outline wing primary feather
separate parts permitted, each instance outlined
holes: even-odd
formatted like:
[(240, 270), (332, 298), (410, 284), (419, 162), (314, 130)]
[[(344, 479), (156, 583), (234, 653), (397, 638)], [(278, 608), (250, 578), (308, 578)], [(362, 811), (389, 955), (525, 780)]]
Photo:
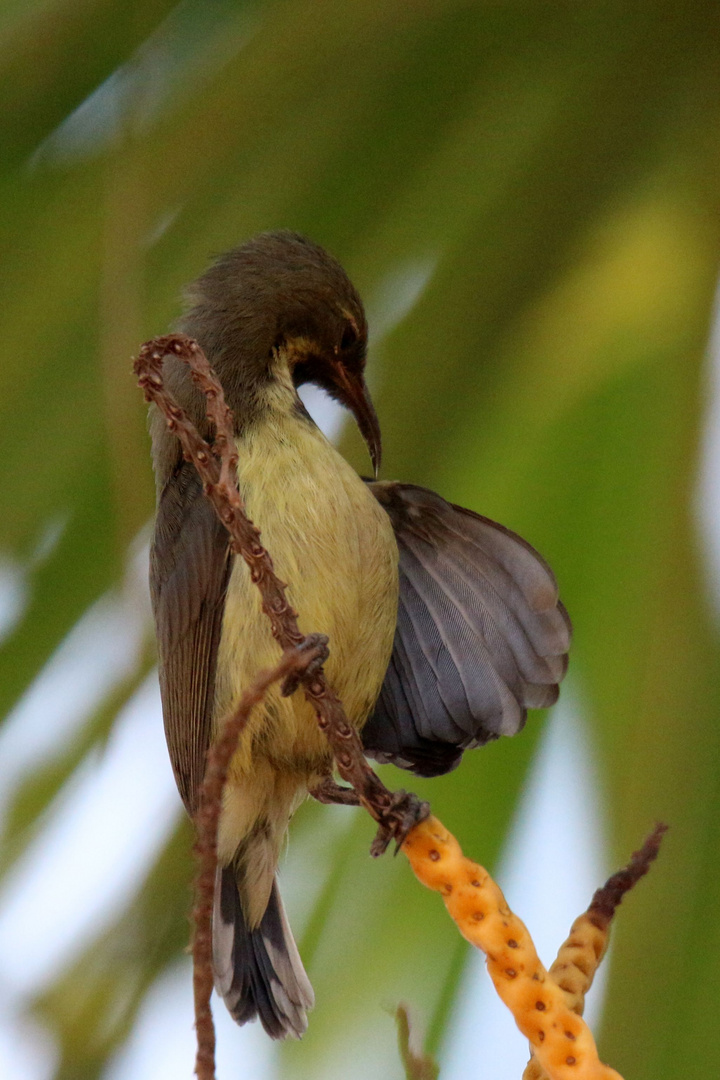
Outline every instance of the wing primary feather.
[(411, 485), (382, 482), (369, 485), (388, 513), (395, 531), (400, 557), (400, 601), (393, 655), (376, 708), (362, 734), (369, 752), (429, 776), (455, 766), (463, 749), (521, 729), (528, 708), (545, 707), (555, 702), (566, 666), (572, 628), (550, 567), (526, 541), (493, 521), (449, 503), (431, 491)]
[[(422, 601), (423, 621), (416, 620), (413, 628), (421, 641), (431, 640), (437, 644), (438, 656), (436, 667), (437, 689), (461, 740), (474, 733), (473, 718), (482, 714), (492, 731), (500, 731), (504, 728), (503, 715), (506, 709), (511, 713), (517, 710), (516, 702), (507, 694), (507, 689), (491, 659), (486, 643), (461, 610), (416, 557), (414, 551), (408, 550), (401, 556), (401, 570), (408, 580), (401, 585), (401, 593), (412, 591)], [(443, 737), (449, 737), (450, 731), (443, 727)]]

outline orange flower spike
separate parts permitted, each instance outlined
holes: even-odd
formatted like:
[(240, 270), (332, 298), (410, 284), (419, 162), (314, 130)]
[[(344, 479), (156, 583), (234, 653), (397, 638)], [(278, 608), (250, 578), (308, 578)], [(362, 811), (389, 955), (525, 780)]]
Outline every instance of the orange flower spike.
[[(606, 950), (609, 940), (609, 921), (603, 922), (587, 910), (575, 920), (567, 940), (563, 944), (548, 974), (563, 992), (567, 1007), (574, 1013), (582, 1017), (586, 995), (592, 984), (594, 976)], [(533, 1045), (533, 1055), (524, 1070), (522, 1080), (548, 1080), (548, 1074), (538, 1060), (537, 1049)]]
[[(628, 865), (608, 879), (604, 886), (597, 890), (588, 910), (578, 917), (573, 924), (569, 936), (560, 948), (556, 959), (549, 970), (549, 975), (564, 993), (567, 1005), (575, 1013), (582, 1016), (586, 995), (592, 984), (594, 976), (607, 948), (611, 921), (625, 894), (645, 875), (656, 858), (667, 826), (659, 823), (638, 851), (634, 853)], [(539, 1062), (533, 1049), (533, 1055), (523, 1073), (523, 1080), (548, 1080), (548, 1074)]]
[(583, 1020), (569, 1009), (563, 991), (548, 975), (541, 963), (526, 927), (510, 910), (500, 889), (485, 869), (464, 857), (457, 841), (436, 818), (431, 816), (411, 830), (402, 846), (418, 879), (428, 887), (441, 893), (449, 913), (466, 939), (486, 953), (488, 969), (500, 997), (511, 1010), (521, 1032), (529, 1039), (535, 1056), (552, 1080), (622, 1080), (618, 1073), (599, 1061), (593, 1036)]
[(608, 946), (610, 922), (603, 922), (590, 911), (586, 911), (575, 920), (568, 937), (559, 950), (558, 955), (549, 970), (549, 974), (563, 991), (569, 1008), (580, 1015), (583, 1013), (585, 997), (592, 984), (594, 976)]

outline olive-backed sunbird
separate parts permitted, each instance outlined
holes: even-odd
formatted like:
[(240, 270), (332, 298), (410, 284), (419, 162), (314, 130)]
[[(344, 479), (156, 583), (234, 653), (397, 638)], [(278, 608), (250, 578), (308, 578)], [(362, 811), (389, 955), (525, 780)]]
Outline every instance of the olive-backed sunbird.
[[(329, 635), (327, 677), (361, 735), (368, 756), (431, 777), (455, 768), (465, 750), (520, 731), (528, 709), (554, 703), (567, 663), (571, 627), (551, 570), (531, 546), (512, 532), (419, 486), (362, 480), (317, 428), (297, 393), (303, 383), (315, 383), (354, 413), (377, 473), (381, 452), (380, 428), (364, 379), (367, 327), (361, 300), (339, 263), (315, 243), (291, 232), (266, 233), (219, 257), (191, 287), (180, 329), (198, 341), (216, 372), (235, 418), (240, 492), (300, 618), (300, 630)], [(222, 719), (261, 670), (275, 665), (279, 651), (246, 564), (230, 553), (228, 535), (203, 492), (200, 478), (154, 406), (150, 418), (158, 510), (151, 553), (151, 589), (157, 633), (164, 726), (177, 786), (190, 816), (196, 812), (207, 750)], [(314, 996), (285, 916), (275, 876), (279, 853), (291, 816), (310, 790), (332, 774), (332, 753), (301, 690), (285, 698), (276, 686), (253, 713), (230, 763), (219, 827), (213, 933), (214, 981), (232, 1016), (241, 1024), (258, 1016), (271, 1037), (300, 1036)], [(203, 397), (176, 356), (163, 361), (166, 383), (204, 436), (212, 440)]]

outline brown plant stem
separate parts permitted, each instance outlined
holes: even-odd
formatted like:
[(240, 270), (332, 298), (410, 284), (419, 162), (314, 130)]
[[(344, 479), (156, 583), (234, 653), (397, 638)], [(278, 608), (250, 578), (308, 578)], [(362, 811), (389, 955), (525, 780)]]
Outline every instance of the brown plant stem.
[(296, 649), (288, 649), (275, 669), (260, 674), (253, 685), (243, 695), (236, 709), (219, 727), (220, 735), (210, 746), (195, 822), (197, 835), (194, 852), (198, 864), (194, 886), (195, 903), (192, 915), (194, 928), (192, 944), (193, 966), (193, 983), (197, 1048), (195, 1072), (199, 1080), (215, 1080), (215, 1032), (210, 1003), (213, 986), (212, 961), (212, 917), (217, 860), (217, 833), (223, 790), (230, 761), (252, 710), (262, 699), (271, 684), (294, 674), (300, 674), (308, 663), (308, 654)]
[[(286, 585), (275, 574), (271, 557), (260, 541), (260, 532), (245, 513), (237, 482), (237, 455), (232, 414), (225, 402), (222, 389), (205, 355), (195, 341), (180, 333), (154, 339), (143, 346), (133, 366), (147, 400), (155, 403), (166, 416), (168, 426), (180, 440), (186, 459), (193, 462), (203, 482), (204, 490), (229, 533), (231, 550), (244, 559), (261, 594), (263, 610), (270, 620), (273, 634), (283, 649), (301, 644), (304, 638), (298, 627), (297, 614), (285, 598)], [(371, 850), (374, 855), (381, 854), (393, 837), (400, 843), (410, 827), (429, 813), (429, 806), (405, 791), (391, 793), (367, 763), (359, 736), (348, 720), (338, 697), (328, 685), (321, 666), (304, 674), (299, 680), (331, 747), (340, 775), (357, 791), (362, 804), (379, 824), (378, 834)], [(164, 386), (162, 373), (163, 357), (171, 353), (188, 363), (193, 380), (206, 397), (208, 418), (217, 432), (212, 447), (200, 436), (194, 425)]]
[(596, 891), (587, 912), (606, 926), (610, 923), (625, 894), (648, 872), (653, 861), (657, 858), (663, 837), (669, 827), (663, 823), (658, 823), (638, 851), (634, 852), (627, 866), (611, 876), (604, 885)]
[[(285, 654), (278, 668), (261, 676), (243, 696), (233, 716), (223, 725), (221, 737), (211, 745), (196, 818), (198, 871), (195, 886), (194, 931), (193, 940), (194, 996), (197, 1042), (196, 1071), (199, 1080), (215, 1080), (215, 1033), (210, 1003), (213, 986), (212, 965), (212, 911), (217, 860), (216, 841), (223, 789), (228, 765), (251, 710), (272, 682), (283, 677), (286, 694), (302, 684), (307, 700), (314, 706), (319, 724), (330, 744), (341, 777), (351, 784), (360, 801), (380, 825), (371, 852), (380, 855), (394, 836), (399, 845), (411, 826), (429, 814), (429, 806), (406, 792), (390, 793), (366, 762), (359, 737), (348, 721), (339, 698), (327, 684), (321, 665), (327, 654), (325, 637), (300, 633), (296, 613), (285, 598), (286, 585), (275, 575), (272, 559), (260, 541), (260, 532), (245, 514), (237, 480), (237, 454), (232, 413), (225, 403), (222, 388), (199, 345), (182, 334), (160, 337), (143, 345), (133, 367), (146, 398), (164, 412), (169, 429), (179, 437), (185, 459), (193, 463), (203, 483), (204, 491), (228, 531), (231, 550), (244, 559), (261, 594), (263, 610), (270, 620), (273, 634)], [(188, 363), (193, 380), (206, 397), (208, 418), (217, 433), (210, 447), (163, 384), (163, 358), (171, 352)]]

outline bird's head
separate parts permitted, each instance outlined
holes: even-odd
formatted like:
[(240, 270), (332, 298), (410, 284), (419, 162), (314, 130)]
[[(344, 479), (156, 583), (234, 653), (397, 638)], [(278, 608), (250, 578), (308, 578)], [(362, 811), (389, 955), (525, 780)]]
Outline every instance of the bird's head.
[(261, 417), (264, 409), (297, 400), (296, 389), (304, 383), (315, 383), (353, 412), (366, 443), (377, 475), (380, 462), (381, 442), (378, 420), (364, 380), (367, 326), (361, 300), (340, 264), (319, 246), (292, 232), (266, 233), (219, 257), (188, 291), (189, 308), (179, 328), (199, 341), (214, 366), (239, 426)]

